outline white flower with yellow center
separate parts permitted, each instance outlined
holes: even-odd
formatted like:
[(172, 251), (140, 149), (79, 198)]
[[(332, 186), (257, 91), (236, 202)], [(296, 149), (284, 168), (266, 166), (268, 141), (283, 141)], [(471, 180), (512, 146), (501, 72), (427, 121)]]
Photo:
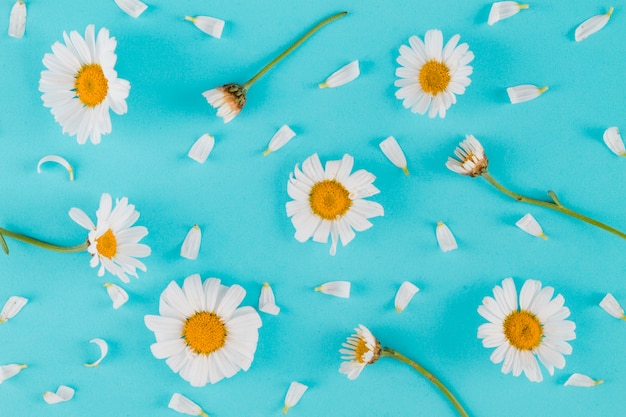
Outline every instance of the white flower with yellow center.
[(150, 256), (151, 250), (147, 245), (138, 242), (149, 233), (144, 226), (131, 226), (139, 219), (139, 213), (126, 197), (116, 201), (115, 207), (112, 206), (112, 197), (105, 192), (101, 197), (99, 208), (96, 213), (97, 219), (97, 226), (81, 209), (72, 208), (69, 213), (70, 217), (77, 223), (89, 231), (88, 238), (88, 252), (93, 256), (89, 264), (93, 267), (100, 265), (98, 276), (103, 276), (105, 269), (126, 283), (130, 281), (127, 274), (137, 277), (137, 268), (146, 272), (146, 265), (134, 258)]
[(341, 345), (345, 348), (339, 350), (344, 361), (341, 363), (339, 371), (341, 373), (347, 375), (348, 379), (352, 380), (356, 379), (367, 365), (375, 363), (380, 357), (382, 352), (382, 347), (380, 343), (365, 326), (361, 325), (356, 329), (356, 334), (351, 335), (346, 342)]
[(314, 154), (304, 161), (301, 170), (296, 166), (287, 184), (288, 195), (294, 199), (286, 203), (286, 210), (296, 230), (295, 238), (302, 243), (312, 237), (315, 242), (327, 243), (329, 234), (332, 242), (330, 254), (335, 256), (338, 238), (344, 247), (356, 236), (355, 231), (365, 231), (374, 225), (366, 219), (384, 215), (384, 209), (380, 204), (364, 199), (380, 192), (373, 184), (376, 177), (367, 171), (359, 170), (351, 174), (354, 161), (353, 157), (347, 154), (343, 156), (342, 160), (328, 161), (323, 169), (318, 154)]
[(172, 281), (160, 296), (159, 315), (146, 315), (144, 320), (147, 327), (155, 333), (156, 343), (151, 345), (151, 351), (156, 358), (165, 359), (170, 368), (193, 386), (204, 386), (208, 383), (216, 383), (225, 378), (230, 378), (241, 370), (247, 371), (252, 363), (258, 340), (258, 329), (262, 324), (260, 317), (254, 308), (246, 306), (238, 307), (247, 293), (240, 285), (224, 286), (218, 278), (209, 278), (202, 282), (198, 274), (185, 278), (182, 289)]
[(461, 35), (452, 36), (444, 48), (442, 31), (435, 29), (426, 32), (423, 42), (418, 36), (412, 36), (409, 40), (409, 46), (403, 45), (399, 48), (400, 55), (396, 60), (401, 66), (396, 69), (396, 76), (401, 78), (395, 81), (395, 86), (400, 88), (395, 94), (398, 99), (403, 100), (403, 106), (410, 109), (414, 113), (424, 114), (428, 111), (429, 117), (433, 118), (437, 116), (444, 118), (451, 105), (456, 103), (456, 96), (464, 94), (466, 88), (471, 82), (469, 78), (473, 71), (472, 67), (468, 65), (474, 58), (474, 54), (470, 51), (467, 43), (458, 44)]
[(116, 41), (114, 37), (110, 37), (108, 29), (104, 28), (100, 29), (96, 38), (94, 25), (87, 25), (84, 38), (77, 32), (63, 33), (64, 43), (56, 42), (52, 45), (52, 54), (48, 53), (44, 55), (43, 62), (47, 69), (41, 72), (39, 90), (43, 93), (42, 98), (45, 107), (49, 107), (56, 120), (63, 128), (63, 132), (73, 136), (77, 135), (78, 144), (84, 144), (89, 138), (93, 144), (100, 144), (101, 136), (111, 132), (111, 122), (109, 109), (120, 115), (127, 113), (126, 99), (130, 89), (130, 83), (126, 80), (118, 78), (114, 67), (117, 57), (115, 53)]
[(478, 313), (490, 322), (478, 327), (478, 337), (482, 339), (483, 346), (487, 348), (496, 348), (490, 358), (493, 363), (503, 362), (502, 372), (506, 374), (512, 372), (514, 376), (518, 376), (523, 372), (530, 381), (541, 382), (543, 378), (536, 358), (546, 367), (551, 376), (554, 372), (554, 368), (561, 369), (565, 366), (564, 354), (571, 354), (572, 348), (568, 341), (575, 339), (575, 323), (566, 319), (570, 314), (569, 308), (564, 307), (564, 298), (560, 294), (552, 299), (554, 291), (553, 287), (543, 287), (539, 281), (533, 280), (525, 281), (518, 297), (516, 288), (512, 278), (505, 278), (502, 283), (502, 287), (496, 286), (493, 291), (494, 297), (485, 297), (482, 304), (478, 309)]

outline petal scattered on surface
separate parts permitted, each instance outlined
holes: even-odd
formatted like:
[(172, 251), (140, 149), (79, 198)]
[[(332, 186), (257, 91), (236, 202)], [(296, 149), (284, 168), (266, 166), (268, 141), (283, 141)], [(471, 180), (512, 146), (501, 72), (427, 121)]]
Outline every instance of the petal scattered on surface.
[(626, 316), (624, 310), (619, 303), (611, 293), (607, 293), (600, 303), (600, 307), (606, 312), (612, 316), (616, 318), (626, 320)]
[(263, 153), (264, 156), (281, 148), (297, 135), (289, 126), (285, 124), (274, 134), (269, 143), (267, 149)]
[(406, 157), (402, 149), (395, 138), (393, 136), (389, 136), (389, 137), (382, 141), (379, 146), (384, 155), (397, 167), (403, 170), (407, 177), (409, 174)]
[(586, 38), (602, 29), (608, 22), (611, 16), (614, 9), (613, 7), (610, 7), (609, 11), (604, 14), (594, 16), (588, 19), (582, 23), (576, 28), (575, 33), (575, 40), (579, 42), (586, 39)]
[(492, 25), (499, 21), (506, 19), (516, 14), (522, 9), (526, 9), (530, 6), (527, 4), (521, 4), (517, 2), (513, 1), (501, 1), (493, 3), (489, 13), (488, 22), (489, 25)]
[(185, 16), (185, 20), (192, 22), (195, 26), (203, 32), (209, 35), (218, 39), (221, 38), (224, 26), (225, 26), (225, 21), (223, 20), (208, 16), (198, 16), (194, 17), (190, 16)]
[(535, 218), (529, 213), (525, 215), (515, 223), (517, 227), (529, 234), (538, 237), (540, 237), (547, 240), (548, 238), (544, 233), (542, 228)]
[(56, 155), (48, 155), (41, 158), (38, 163), (37, 168), (37, 172), (41, 174), (41, 167), (43, 163), (50, 162), (54, 162), (64, 167), (68, 171), (69, 175), (69, 180), (72, 181), (74, 180), (74, 170), (71, 164), (64, 158), (60, 156)]
[(359, 60), (354, 60), (348, 64), (338, 70), (329, 76), (324, 83), (319, 84), (319, 88), (333, 88), (341, 86), (350, 82), (356, 79), (360, 75)]
[(18, 0), (13, 6), (10, 13), (9, 26), (8, 32), (9, 36), (16, 38), (21, 38), (24, 36), (26, 23), (26, 15), (27, 17), (26, 6), (23, 0)]
[(183, 395), (178, 393), (174, 393), (171, 398), (169, 402), (168, 407), (180, 413), (189, 415), (196, 416), (208, 417), (208, 415), (203, 411), (201, 407), (191, 400)]
[(350, 293), (351, 283), (347, 281), (331, 281), (323, 284), (315, 288), (315, 291), (334, 296), (342, 298), (350, 298)]
[(118, 7), (133, 18), (137, 18), (146, 10), (148, 6), (140, 0), (114, 0)]
[(412, 299), (415, 294), (419, 291), (419, 288), (410, 282), (404, 281), (401, 285), (396, 294), (394, 302), (396, 311), (399, 313), (403, 311), (407, 306)]
[(104, 285), (108, 294), (111, 299), (113, 303), (113, 308), (116, 309), (120, 308), (123, 305), (129, 300), (129, 296), (127, 292), (122, 288), (115, 284), (109, 283), (105, 283)]
[(213, 150), (215, 141), (214, 137), (208, 134), (203, 134), (192, 146), (188, 153), (188, 157), (200, 163), (204, 163), (211, 152)]
[(592, 387), (603, 383), (603, 380), (595, 380), (588, 376), (583, 374), (577, 373), (573, 373), (564, 384), (564, 386), (588, 387)]
[(18, 296), (11, 296), (6, 302), (0, 312), (0, 324), (5, 322), (12, 318), (19, 313), (22, 308), (28, 303), (28, 299)]
[(294, 406), (299, 402), (301, 398), (308, 388), (308, 386), (298, 382), (294, 381), (290, 385), (287, 393), (285, 398), (284, 405), (283, 414), (287, 413), (288, 409)]
[(258, 307), (260, 311), (270, 314), (274, 315), (278, 315), (280, 311), (280, 307), (277, 306), (275, 302), (275, 297), (272, 288), (266, 281), (262, 287), (260, 295)]
[(528, 84), (507, 88), (507, 93), (512, 104), (516, 104), (532, 100), (538, 97), (548, 90), (549, 86), (545, 86), (540, 88), (536, 86)]
[(28, 366), (24, 364), (10, 364), (6, 365), (0, 366), (0, 384), (16, 375)]
[(72, 399), (74, 395), (75, 391), (73, 388), (64, 385), (60, 385), (56, 391), (57, 392), (46, 391), (43, 395), (44, 401), (49, 404), (55, 404), (68, 401)]
[(202, 236), (200, 227), (196, 223), (189, 231), (186, 236), (182, 245), (180, 253), (181, 257), (188, 259), (193, 260), (197, 259), (201, 243), (201, 238)]
[(86, 363), (85, 366), (90, 367), (97, 367), (107, 355), (108, 353), (108, 345), (106, 341), (100, 338), (95, 338), (91, 340), (90, 339), (90, 343), (96, 344), (99, 347), (100, 351), (100, 357), (94, 362), (90, 363)]
[(617, 127), (611, 127), (606, 129), (603, 135), (603, 140), (607, 147), (616, 155), (626, 157), (626, 148), (623, 140)]
[(446, 252), (458, 249), (458, 246), (456, 240), (450, 229), (444, 223), (440, 221), (436, 227), (436, 237), (440, 248), (442, 252)]

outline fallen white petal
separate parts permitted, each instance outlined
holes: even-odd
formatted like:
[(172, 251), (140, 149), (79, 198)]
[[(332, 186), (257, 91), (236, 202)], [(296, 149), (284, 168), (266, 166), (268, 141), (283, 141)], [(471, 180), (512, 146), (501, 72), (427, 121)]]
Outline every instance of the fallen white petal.
[(139, 17), (147, 8), (148, 6), (144, 3), (139, 0), (114, 0), (117, 5), (126, 13), (132, 17), (135, 18)]
[(541, 226), (533, 216), (529, 212), (514, 224), (522, 230), (531, 235), (542, 238), (547, 240), (548, 238), (544, 233)]
[(340, 86), (348, 83), (356, 79), (360, 75), (359, 60), (355, 60), (336, 71), (328, 77), (324, 83), (319, 84), (319, 88), (332, 88)]
[(331, 281), (323, 284), (315, 288), (315, 291), (321, 292), (325, 294), (331, 295), (342, 298), (350, 298), (350, 293), (351, 283), (347, 281)]
[(28, 299), (18, 296), (11, 296), (4, 305), (2, 310), (0, 313), (0, 324), (14, 317), (27, 303)]
[(440, 248), (442, 252), (446, 252), (458, 249), (458, 246), (456, 240), (454, 236), (448, 227), (443, 222), (439, 221), (436, 228), (436, 237)]
[(108, 352), (108, 345), (106, 341), (102, 339), (98, 338), (93, 338), (95, 339), (90, 340), (90, 343), (93, 343), (97, 345), (100, 349), (101, 354), (99, 358), (99, 359), (92, 363), (86, 363), (85, 366), (90, 367), (97, 367), (106, 356), (107, 356)]
[(263, 153), (264, 156), (281, 148), (291, 140), (296, 134), (289, 126), (285, 124), (277, 131), (271, 139), (266, 150)]
[(105, 283), (104, 285), (106, 289), (109, 296), (113, 302), (113, 308), (116, 309), (120, 308), (123, 305), (129, 300), (129, 296), (127, 292), (122, 288), (115, 284), (109, 283)]
[(397, 312), (399, 313), (403, 311), (409, 303), (413, 297), (419, 290), (419, 288), (410, 282), (404, 281), (401, 285), (396, 294), (394, 303)]
[(390, 136), (381, 142), (380, 142), (379, 146), (384, 155), (397, 167), (403, 170), (406, 175), (409, 175), (406, 158), (404, 153), (397, 141), (393, 136)]
[(49, 404), (55, 404), (68, 401), (72, 399), (74, 395), (75, 391), (73, 388), (63, 385), (58, 387), (57, 392), (46, 391), (43, 395), (44, 400)]
[(499, 21), (503, 20), (517, 14), (520, 10), (529, 8), (529, 4), (522, 4), (512, 1), (502, 1), (493, 3), (489, 13), (488, 22), (489, 25), (492, 25)]
[(308, 386), (295, 381), (291, 383), (285, 398), (283, 414), (287, 413), (288, 409), (296, 405), (299, 401), (308, 388)]
[(603, 28), (608, 22), (611, 16), (614, 9), (613, 7), (610, 7), (609, 11), (604, 14), (594, 16), (588, 19), (582, 23), (576, 28), (575, 33), (575, 40), (579, 42), (585, 39), (589, 36), (597, 32)]
[(209, 417), (202, 409), (202, 408), (188, 398), (178, 393), (174, 393), (171, 398), (168, 405), (169, 408), (181, 413), (189, 415), (196, 416)]
[(607, 293), (600, 303), (600, 307), (609, 314), (614, 317), (620, 319), (626, 320), (626, 316), (623, 309), (619, 303), (611, 293)]
[(208, 16), (199, 16), (193, 17), (189, 16), (185, 16), (185, 20), (191, 21), (196, 27), (205, 33), (209, 35), (219, 39), (221, 37), (225, 23), (225, 21), (223, 20)]
[(180, 253), (181, 257), (188, 259), (193, 260), (197, 259), (200, 247), (201, 241), (201, 236), (202, 236), (200, 227), (196, 223), (189, 231), (186, 236), (182, 245)]
[(577, 373), (573, 373), (564, 384), (564, 386), (590, 387), (598, 385), (603, 383), (603, 380), (595, 380), (588, 376), (583, 374)]
[(0, 366), (0, 385), (4, 381), (16, 375), (24, 369), (27, 368), (27, 365), (21, 364), (10, 364), (6, 365)]
[(603, 139), (608, 148), (614, 153), (619, 156), (626, 156), (626, 150), (625, 145), (619, 131), (618, 127), (611, 127), (606, 129), (603, 135)]
[(41, 171), (41, 167), (43, 163), (50, 162), (54, 162), (64, 167), (68, 172), (70, 181), (74, 181), (74, 172), (73, 168), (69, 162), (64, 158), (60, 156), (56, 155), (47, 155), (40, 159), (37, 166), (37, 171), (40, 175)]
[(532, 100), (536, 98), (548, 90), (549, 86), (545, 86), (540, 88), (529, 84), (506, 88), (511, 104), (515, 104)]
[(215, 141), (213, 136), (208, 134), (204, 134), (195, 142), (191, 148), (188, 153), (188, 157), (200, 163), (204, 163), (211, 152), (214, 146)]
[(266, 313), (274, 315), (278, 315), (280, 311), (280, 307), (275, 304), (275, 297), (272, 289), (269, 284), (265, 282), (262, 287), (259, 300), (259, 310)]
[(9, 36), (16, 38), (22, 38), (24, 34), (25, 30), (26, 20), (26, 6), (24, 2), (20, 0), (18, 0), (13, 6), (10, 13), (9, 27), (8, 32)]

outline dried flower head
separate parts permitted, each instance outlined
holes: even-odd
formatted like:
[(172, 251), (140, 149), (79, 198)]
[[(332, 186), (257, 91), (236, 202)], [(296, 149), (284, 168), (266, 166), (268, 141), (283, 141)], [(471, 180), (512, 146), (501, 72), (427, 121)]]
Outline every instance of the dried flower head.
[(246, 103), (246, 98), (247, 88), (239, 84), (231, 83), (204, 92), (203, 95), (211, 106), (218, 110), (217, 115), (223, 118), (224, 123), (228, 123), (238, 115)]

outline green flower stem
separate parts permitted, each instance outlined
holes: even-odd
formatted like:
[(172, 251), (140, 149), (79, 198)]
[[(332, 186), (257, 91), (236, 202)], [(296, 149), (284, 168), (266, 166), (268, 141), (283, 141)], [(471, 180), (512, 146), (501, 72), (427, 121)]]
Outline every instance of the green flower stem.
[(489, 172), (485, 170), (481, 175), (485, 179), (496, 188), (503, 193), (517, 201), (539, 206), (554, 210), (590, 224), (616, 235), (626, 240), (626, 234), (606, 224), (572, 210), (562, 205), (558, 199), (554, 191), (548, 191), (548, 194), (553, 201), (547, 201), (539, 200), (521, 195), (506, 188), (494, 179)]
[(244, 91), (248, 90), (250, 86), (254, 83), (274, 66), (292, 52), (311, 36), (320, 29), (333, 21), (342, 17), (349, 12), (345, 11), (344, 12), (338, 13), (327, 18), (317, 24), (307, 32), (282, 53), (266, 65), (255, 75), (241, 86)]
[(417, 363), (398, 352), (388, 347), (383, 348), (382, 356), (391, 357), (409, 365), (431, 382), (444, 394), (458, 412), (460, 416), (465, 417), (469, 416), (458, 400), (454, 396), (448, 388), (431, 373)]
[(70, 253), (87, 251), (88, 246), (87, 240), (83, 243), (75, 246), (60, 246), (43, 241), (18, 233), (2, 228), (0, 228), (0, 240), (4, 250), (8, 255), (8, 248), (4, 239), (5, 236), (46, 249), (58, 252)]

